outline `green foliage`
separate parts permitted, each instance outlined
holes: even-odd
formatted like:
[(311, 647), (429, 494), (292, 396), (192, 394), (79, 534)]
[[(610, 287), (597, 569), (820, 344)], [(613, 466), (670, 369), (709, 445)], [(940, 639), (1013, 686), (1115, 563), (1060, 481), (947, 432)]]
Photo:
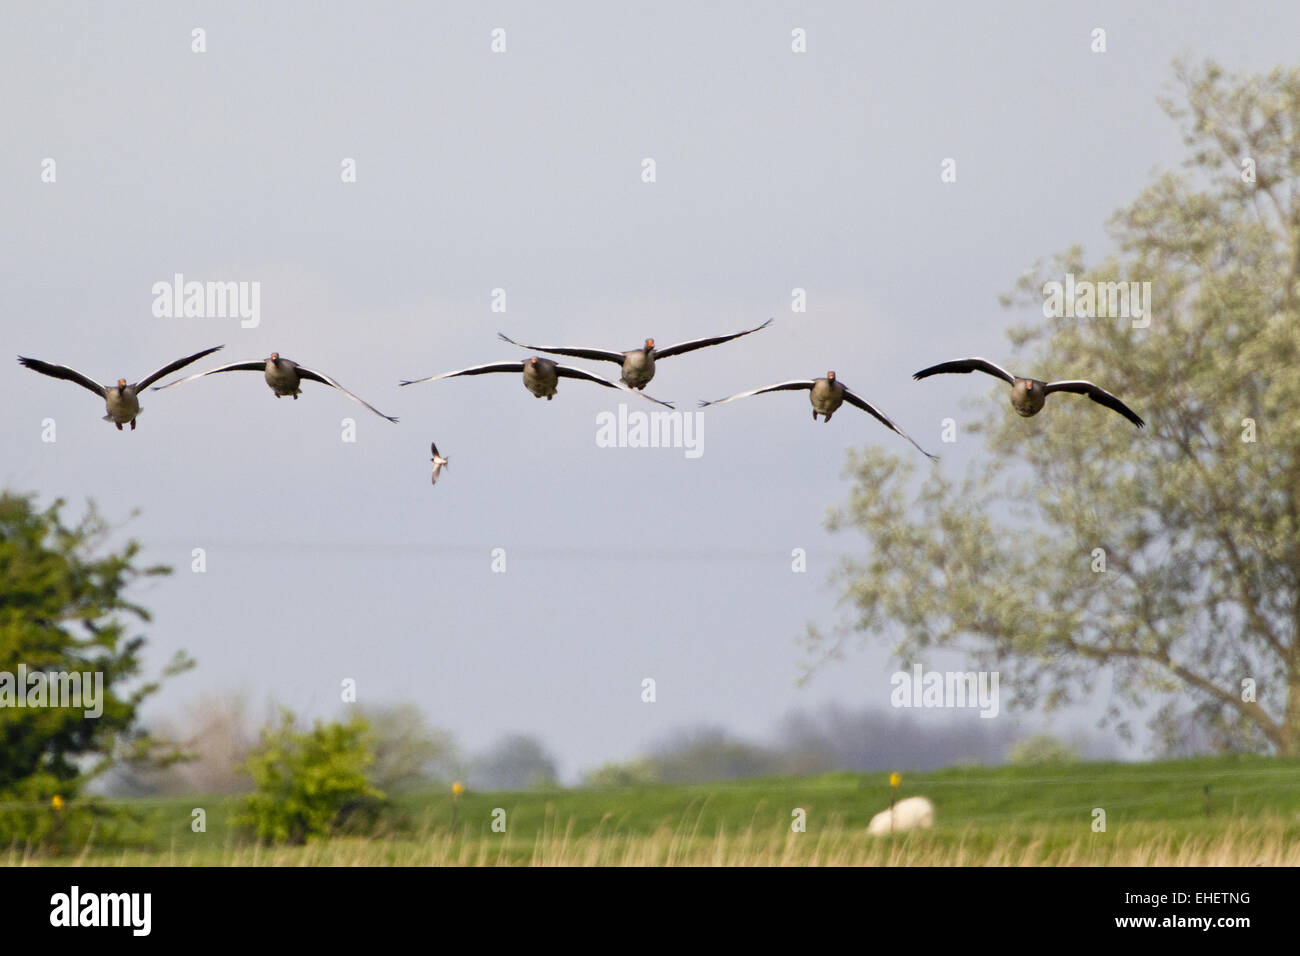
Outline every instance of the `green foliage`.
[(373, 739), (367, 723), (357, 715), (346, 723), (317, 721), (310, 731), (297, 731), (292, 713), (283, 711), (279, 726), (264, 728), (260, 743), (248, 759), (247, 768), (254, 781), (255, 791), (241, 799), (233, 823), (255, 835), (262, 843), (304, 843), (310, 838), (372, 825), (385, 795), (368, 781), (368, 773), (374, 762)]
[[(91, 505), (80, 523), (68, 527), (61, 518), (62, 500), (43, 511), (36, 510), (33, 497), (0, 492), (0, 671), (15, 697), (0, 708), (0, 844), (20, 843), (29, 846), (75, 845), (95, 828), (99, 840), (124, 831), (108, 812), (79, 798), (89, 781), (118, 761), (160, 767), (183, 756), (137, 726), (138, 708), (160, 685), (148, 680), (129, 690), (125, 686), (139, 675), (144, 637), (127, 635), (127, 617), (148, 622), (148, 611), (126, 599), (125, 592), (137, 578), (168, 574), (168, 567), (137, 568), (138, 545), (132, 540), (121, 551), (98, 554), (110, 529)], [(93, 675), (102, 676), (102, 698), (92, 706), (83, 690), (82, 706), (15, 707), (16, 695), (28, 690), (16, 684), (21, 665), (27, 672), (91, 674), (86, 690), (98, 684)], [(177, 673), (193, 663), (179, 655), (165, 673)], [(64, 807), (56, 812), (49, 806), (57, 795)]]
[(489, 750), (474, 761), (470, 781), (472, 787), (483, 789), (529, 789), (552, 788), (556, 785), (557, 775), (554, 758), (537, 738), (528, 735), (508, 734), (498, 740)]
[[(888, 773), (836, 773), (702, 784), (639, 784), (622, 789), (570, 789), (559, 792), (467, 792), (455, 800), (447, 787), (394, 797), (395, 808), (416, 822), (411, 834), (390, 834), (387, 839), (315, 841), (298, 856), (279, 856), (280, 861), (344, 866), (357, 861), (419, 863), (419, 855), (439, 846), (454, 864), (537, 863), (539, 842), (556, 835), (584, 848), (588, 840), (663, 834), (666, 841), (713, 840), (720, 832), (734, 837), (750, 829), (790, 840), (791, 808), (807, 809), (810, 838), (818, 842), (835, 826), (860, 831), (889, 801)], [(948, 847), (995, 847), (1020, 841), (1060, 846), (1085, 838), (1126, 849), (1153, 832), (1167, 849), (1195, 835), (1222, 836), (1224, 826), (1276, 821), (1287, 827), (1279, 850), (1300, 843), (1300, 759), (1231, 755), (1149, 763), (1087, 762), (1058, 766), (1005, 766), (904, 772), (897, 797), (926, 796), (937, 806), (933, 839)], [(197, 834), (189, 827), (193, 796), (144, 802), (158, 853), (131, 862), (178, 865), (230, 863), (259, 864), (272, 858), (239, 852), (241, 842), (225, 825), (226, 812), (239, 798), (215, 797), (202, 803), (208, 810), (209, 830)], [(1109, 833), (1092, 834), (1092, 809), (1106, 808)], [(504, 834), (491, 831), (492, 810), (504, 807), (509, 825)], [(89, 858), (92, 864), (122, 865), (121, 853)]]
[(1008, 763), (1019, 766), (1026, 766), (1050, 764), (1070, 764), (1078, 762), (1079, 756), (1075, 750), (1057, 737), (1046, 734), (1040, 734), (1022, 739), (1012, 746), (1007, 755)]
[(448, 784), (462, 773), (461, 762), (455, 741), (449, 732), (430, 728), (420, 709), (415, 704), (404, 703), (386, 707), (360, 708), (359, 712), (369, 726), (374, 741), (375, 761), (370, 776), (375, 786), (386, 793), (396, 793), (431, 784)]
[[(1087, 696), (1101, 679), (1114, 684), (1118, 701), (1108, 717), (1129, 734), (1118, 704), (1144, 710), (1163, 701), (1152, 724), (1167, 749), (1195, 734), (1208, 748), (1300, 752), (1300, 373), (1300, 70), (1232, 78), (1211, 63), (1199, 70), (1179, 68), (1186, 102), (1166, 107), (1182, 123), (1191, 154), (1187, 172), (1163, 174), (1110, 222), (1119, 253), (1089, 269), (1077, 247), (1028, 273), (1007, 300), (1033, 310), (1034, 321), (1009, 333), (1015, 352), (1000, 364), (1023, 376), (1089, 379), (1120, 396), (1149, 422), (1142, 432), (1081, 396), (1053, 394), (1041, 414), (1027, 420), (1010, 411), (1006, 385), (990, 387), (983, 416), (963, 433), (983, 436), (987, 454), (954, 483), (937, 467), (918, 485), (913, 464), (873, 450), (851, 455), (847, 470), (856, 482), (847, 504), (831, 512), (829, 528), (861, 531), (868, 545), (866, 557), (846, 563), (837, 575), (854, 616), (834, 639), (809, 629), (813, 660), (833, 658), (852, 634), (889, 634), (902, 661), (922, 660), (931, 647), (959, 648), (1002, 676), (1016, 707), (1053, 707)], [(1150, 326), (1135, 328), (1131, 318), (1042, 318), (1045, 281), (1081, 280), (1150, 282)], [(1242, 174), (1243, 155), (1256, 163), (1256, 181)]]
[(590, 788), (603, 789), (634, 787), (661, 781), (651, 760), (641, 759), (622, 764), (612, 762), (603, 765), (585, 774), (583, 778), (583, 785)]
[[(1057, 824), (1088, 830), (1093, 807), (1106, 807), (1111, 829), (1135, 821), (1191, 823), (1206, 818), (1204, 786), (1212, 786), (1214, 814), (1245, 820), (1273, 815), (1295, 820), (1300, 812), (1300, 760), (1233, 755), (1148, 763), (1084, 762), (1054, 766), (1001, 766), (904, 773), (897, 797), (926, 796), (936, 805), (936, 828), (959, 837), (973, 828)], [(815, 827), (838, 821), (849, 827), (865, 827), (874, 814), (890, 806), (889, 773), (838, 773), (689, 784), (637, 783), (622, 789), (568, 789), (561, 794), (468, 791), (459, 801), (456, 827), (466, 835), (491, 836), (491, 811), (498, 806), (507, 810), (509, 840), (527, 850), (544, 831), (571, 825), (574, 835), (597, 831), (650, 834), (665, 826), (678, 833), (738, 832), (748, 827), (790, 829), (792, 807), (805, 808)], [(453, 797), (441, 790), (402, 796), (399, 804), (434, 827), (451, 825)]]

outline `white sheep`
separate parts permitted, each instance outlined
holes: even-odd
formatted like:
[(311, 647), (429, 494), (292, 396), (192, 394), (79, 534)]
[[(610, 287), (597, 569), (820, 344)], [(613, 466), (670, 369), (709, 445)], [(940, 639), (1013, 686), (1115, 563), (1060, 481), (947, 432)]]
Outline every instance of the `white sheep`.
[(887, 809), (875, 815), (871, 820), (867, 830), (868, 834), (887, 834), (891, 832), (919, 828), (932, 828), (934, 821), (934, 805), (925, 797), (914, 796), (898, 801), (891, 810)]

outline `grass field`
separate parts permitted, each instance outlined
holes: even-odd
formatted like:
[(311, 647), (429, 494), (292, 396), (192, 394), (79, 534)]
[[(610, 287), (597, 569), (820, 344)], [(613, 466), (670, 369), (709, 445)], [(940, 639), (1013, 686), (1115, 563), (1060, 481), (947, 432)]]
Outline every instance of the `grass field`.
[[(195, 797), (134, 802), (153, 841), (153, 849), (109, 850), (90, 846), (52, 857), (33, 855), (15, 846), (0, 856), (5, 864), (166, 865), (1074, 865), (1300, 865), (1300, 760), (1224, 757), (1140, 764), (1092, 763), (1068, 766), (954, 768), (928, 773), (904, 773), (898, 796), (925, 795), (936, 804), (936, 825), (929, 831), (872, 838), (863, 832), (871, 815), (888, 805), (887, 775), (844, 773), (692, 785), (660, 785), (614, 790), (567, 790), (465, 794), (457, 800), (444, 791), (403, 795), (395, 800), (397, 823), (389, 834), (364, 838), (338, 837), (299, 847), (260, 847), (240, 840), (227, 826), (232, 799)], [(207, 832), (191, 832), (191, 812), (198, 806), (207, 812)], [(792, 810), (806, 810), (806, 833), (791, 832)], [(1106, 832), (1093, 832), (1094, 808), (1106, 811)], [(492, 831), (493, 810), (505, 810), (505, 833)]]

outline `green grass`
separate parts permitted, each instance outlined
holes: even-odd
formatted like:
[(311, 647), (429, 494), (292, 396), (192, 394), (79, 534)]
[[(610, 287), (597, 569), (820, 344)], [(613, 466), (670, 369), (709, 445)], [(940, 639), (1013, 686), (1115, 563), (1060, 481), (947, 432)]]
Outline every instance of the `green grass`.
[[(1300, 760), (1235, 756), (1136, 764), (1092, 763), (1031, 767), (961, 767), (926, 773), (903, 773), (898, 798), (924, 794), (937, 806), (934, 831), (877, 838), (861, 833), (872, 816), (889, 805), (888, 774), (834, 773), (816, 776), (598, 790), (467, 793), (457, 800), (444, 790), (400, 795), (393, 801), (398, 828), (373, 840), (338, 838), (309, 847), (268, 851), (251, 847), (229, 828), (233, 797), (193, 797), (123, 802), (142, 814), (154, 846), (145, 852), (87, 848), (47, 860), (32, 859), (14, 847), (2, 861), (113, 863), (249, 863), (828, 862), (1095, 862), (1099, 863), (1190, 862), (1194, 860), (1300, 862)], [(807, 811), (807, 833), (791, 834), (792, 810)], [(191, 831), (191, 811), (197, 807), (207, 812), (207, 832)], [(1093, 808), (1106, 810), (1106, 833), (1092, 832)], [(491, 831), (494, 809), (506, 812), (506, 834)], [(1204, 787), (1211, 787), (1208, 815)]]

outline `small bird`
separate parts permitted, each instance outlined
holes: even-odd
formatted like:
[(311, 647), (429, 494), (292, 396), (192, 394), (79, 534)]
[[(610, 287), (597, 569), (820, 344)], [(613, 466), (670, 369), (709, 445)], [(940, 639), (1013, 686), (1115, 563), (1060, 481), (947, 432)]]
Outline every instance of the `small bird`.
[(715, 405), (758, 394), (783, 390), (807, 390), (812, 404), (814, 422), (821, 413), (825, 422), (829, 422), (834, 412), (846, 401), (850, 404), (869, 413), (888, 428), (907, 440), (930, 459), (937, 458), (922, 448), (905, 432), (884, 414), (846, 387), (838, 380), (834, 371), (828, 371), (827, 377), (810, 380), (793, 380), (741, 393), (717, 401), (699, 401), (700, 408)]
[(440, 455), (436, 447), (436, 443), (431, 443), (433, 469), (432, 472), (432, 484), (436, 484), (441, 470), (446, 467), (449, 467), (449, 459)]
[[(493, 363), (476, 366), (415, 380), (403, 380), (399, 384), (403, 386), (452, 377), (503, 372), (522, 372), (524, 385), (536, 397), (551, 400), (556, 393), (558, 381), (561, 377), (585, 380), (610, 388), (627, 391), (631, 389), (577, 368), (560, 365), (547, 359), (534, 356), (521, 361)], [(671, 409), (675, 407), (670, 403), (659, 400), (640, 392), (633, 393)]]
[(621, 352), (607, 350), (582, 348), (544, 347), (518, 343), (499, 332), (498, 337), (511, 344), (541, 352), (618, 363), (622, 368), (621, 381), (632, 389), (643, 389), (654, 377), (656, 360), (682, 354), (702, 348), (724, 343), (766, 328), (775, 320), (770, 319), (756, 328), (735, 333), (703, 338), (679, 343), (665, 348), (656, 348), (654, 338), (646, 338), (644, 347)]
[(1046, 395), (1059, 391), (1086, 395), (1095, 402), (1119, 413), (1139, 428), (1145, 427), (1144, 421), (1115, 395), (1089, 381), (1079, 380), (1068, 380), (1049, 382), (1015, 376), (986, 359), (975, 357), (942, 363), (922, 370), (914, 374), (913, 379), (918, 380), (937, 374), (980, 371), (1003, 380), (1012, 386), (1011, 403), (1014, 410), (1023, 417), (1030, 417), (1038, 413), (1044, 406)]
[(345, 388), (329, 376), (305, 367), (287, 358), (282, 358), (278, 352), (272, 352), (267, 359), (233, 363), (189, 376), (154, 388), (158, 390), (168, 388), (204, 376), (224, 372), (243, 370), (264, 372), (265, 381), (277, 398), (290, 396), (296, 400), (300, 392), (300, 384), (303, 379), (315, 381), (337, 389), (351, 399), (363, 405), (377, 415), (397, 424), (398, 418), (384, 414)]
[(103, 420), (113, 422), (118, 430), (123, 430), (123, 425), (129, 422), (132, 431), (136, 429), (136, 419), (141, 410), (138, 399), (139, 393), (152, 382), (224, 347), (216, 346), (167, 364), (134, 384), (128, 384), (125, 379), (119, 379), (114, 386), (101, 385), (75, 369), (20, 356), (18, 360), (20, 364), (37, 372), (76, 383), (100, 396), (105, 401), (107, 413)]

